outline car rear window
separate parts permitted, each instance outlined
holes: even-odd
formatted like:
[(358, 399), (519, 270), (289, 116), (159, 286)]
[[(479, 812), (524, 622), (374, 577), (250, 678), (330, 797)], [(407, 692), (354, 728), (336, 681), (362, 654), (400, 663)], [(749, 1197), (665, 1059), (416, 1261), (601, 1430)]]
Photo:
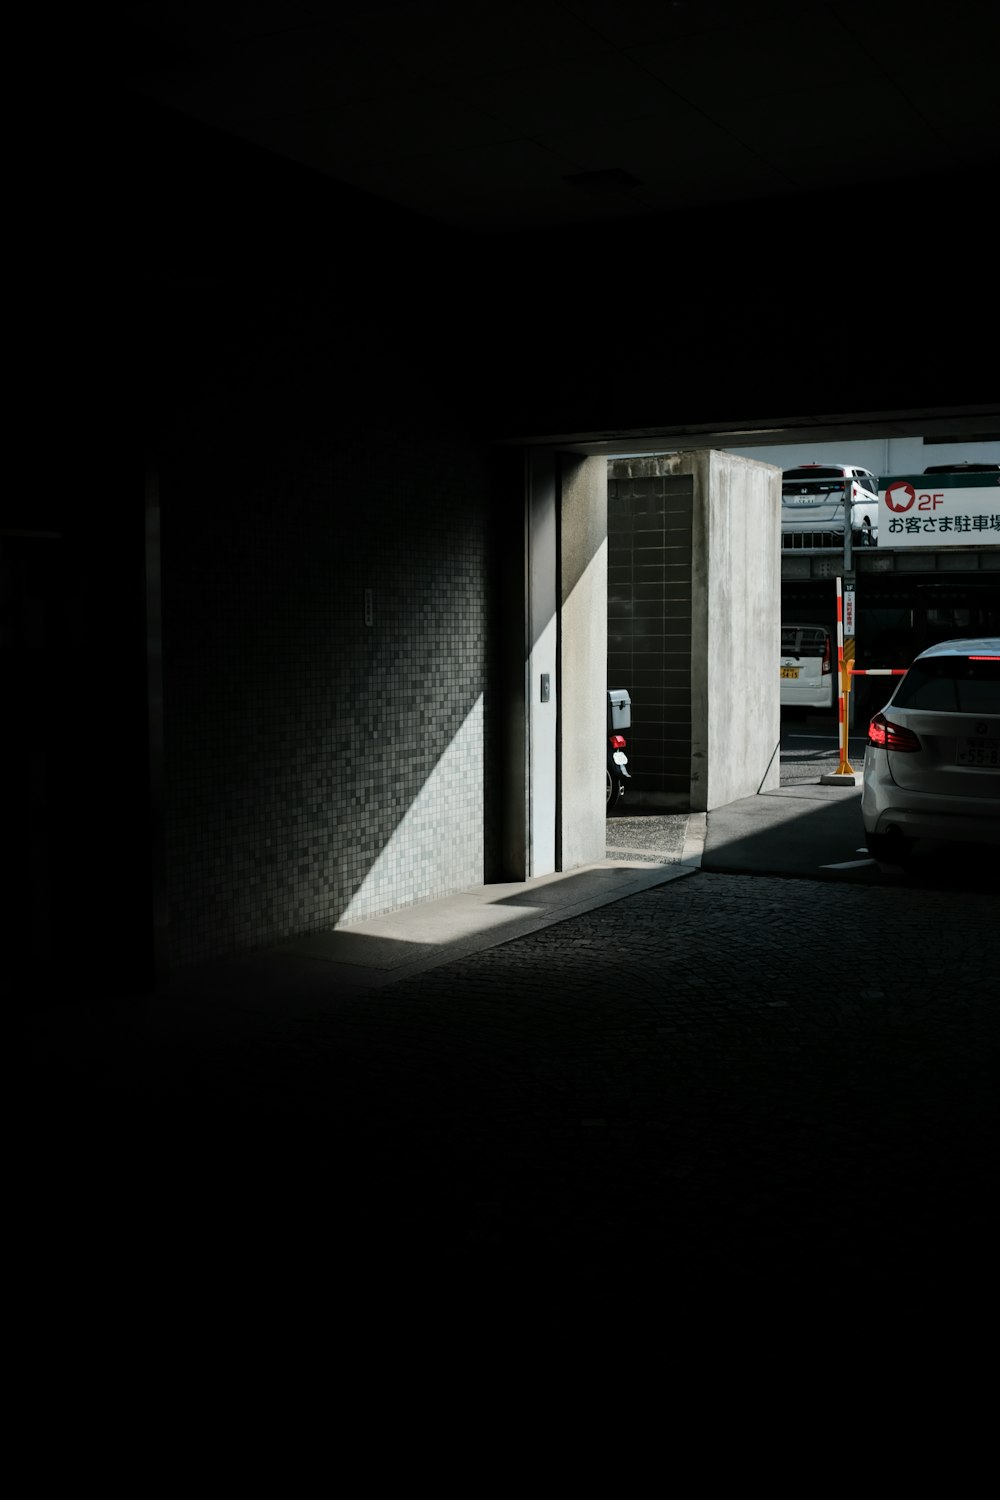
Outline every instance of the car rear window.
[(1000, 714), (1000, 660), (965, 657), (930, 657), (911, 666), (892, 699), (895, 705), (901, 707), (972, 714)]
[(827, 632), (821, 628), (812, 627), (781, 627), (781, 648), (783, 654), (807, 657), (820, 657), (824, 655), (827, 638)]
[(830, 466), (820, 466), (816, 465), (805, 469), (792, 469), (783, 471), (783, 477), (784, 481), (793, 480), (834, 479), (841, 481), (845, 478), (843, 469)]
[(786, 474), (782, 481), (782, 495), (821, 495), (842, 492), (844, 487), (844, 475), (833, 470), (812, 471), (808, 476), (792, 477)]

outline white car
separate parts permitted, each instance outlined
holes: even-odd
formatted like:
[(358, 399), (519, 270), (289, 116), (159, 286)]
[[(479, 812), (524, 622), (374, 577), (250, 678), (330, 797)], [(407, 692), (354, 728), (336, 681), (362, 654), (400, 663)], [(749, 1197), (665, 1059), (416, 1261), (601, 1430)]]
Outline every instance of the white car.
[(824, 548), (843, 548), (845, 529), (845, 495), (848, 501), (853, 544), (860, 547), (875, 546), (877, 542), (879, 515), (879, 493), (877, 476), (866, 468), (837, 464), (804, 464), (782, 471), (781, 539), (783, 549)]
[(780, 686), (780, 707), (786, 709), (829, 709), (833, 706), (835, 677), (831, 636), (825, 627), (813, 624), (781, 624)]
[(871, 717), (864, 759), (861, 807), (867, 849), (878, 861), (902, 865), (915, 839), (926, 837), (961, 843), (995, 844), (1000, 851), (1000, 636), (945, 641), (929, 647), (915, 658), (882, 710)]

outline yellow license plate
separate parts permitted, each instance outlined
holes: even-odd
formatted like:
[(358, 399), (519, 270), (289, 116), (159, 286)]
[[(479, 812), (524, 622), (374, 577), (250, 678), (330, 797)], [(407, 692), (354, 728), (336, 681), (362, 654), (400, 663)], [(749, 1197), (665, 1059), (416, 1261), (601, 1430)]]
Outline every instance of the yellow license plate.
[(781, 678), (786, 678), (797, 679), (799, 675), (800, 669), (796, 667), (781, 666), (780, 673)]

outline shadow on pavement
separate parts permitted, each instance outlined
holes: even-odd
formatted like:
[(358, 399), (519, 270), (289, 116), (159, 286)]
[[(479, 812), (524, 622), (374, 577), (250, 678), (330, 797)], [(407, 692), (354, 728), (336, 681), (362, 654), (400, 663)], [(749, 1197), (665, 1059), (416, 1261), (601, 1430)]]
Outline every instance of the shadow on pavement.
[(801, 783), (785, 786), (778, 791), (744, 799), (709, 813), (702, 869), (718, 873), (793, 877), (884, 886), (891, 885), (917, 890), (963, 890), (1000, 894), (1000, 852), (993, 846), (927, 839), (916, 842), (904, 866), (877, 863), (867, 852), (861, 813), (861, 781), (854, 787)]
[(836, 880), (870, 880), (878, 878), (878, 871), (865, 849), (860, 807), (860, 789), (804, 783), (739, 801), (709, 813), (702, 869), (719, 873), (791, 876)]

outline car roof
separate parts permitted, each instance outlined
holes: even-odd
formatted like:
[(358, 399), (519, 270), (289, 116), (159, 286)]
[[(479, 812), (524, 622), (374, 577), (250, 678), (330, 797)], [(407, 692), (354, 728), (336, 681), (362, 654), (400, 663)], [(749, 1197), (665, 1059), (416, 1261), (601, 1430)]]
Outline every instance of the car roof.
[(915, 660), (943, 656), (995, 655), (1000, 656), (1000, 636), (953, 639), (937, 643), (920, 652)]
[(924, 474), (931, 474), (957, 472), (1000, 472), (1000, 463), (984, 462), (973, 462), (963, 461), (951, 464), (932, 465), (924, 469)]
[(798, 465), (783, 469), (783, 475), (811, 474), (820, 473), (844, 473), (859, 470), (869, 473), (873, 472), (865, 466), (857, 464), (833, 463), (812, 463)]

